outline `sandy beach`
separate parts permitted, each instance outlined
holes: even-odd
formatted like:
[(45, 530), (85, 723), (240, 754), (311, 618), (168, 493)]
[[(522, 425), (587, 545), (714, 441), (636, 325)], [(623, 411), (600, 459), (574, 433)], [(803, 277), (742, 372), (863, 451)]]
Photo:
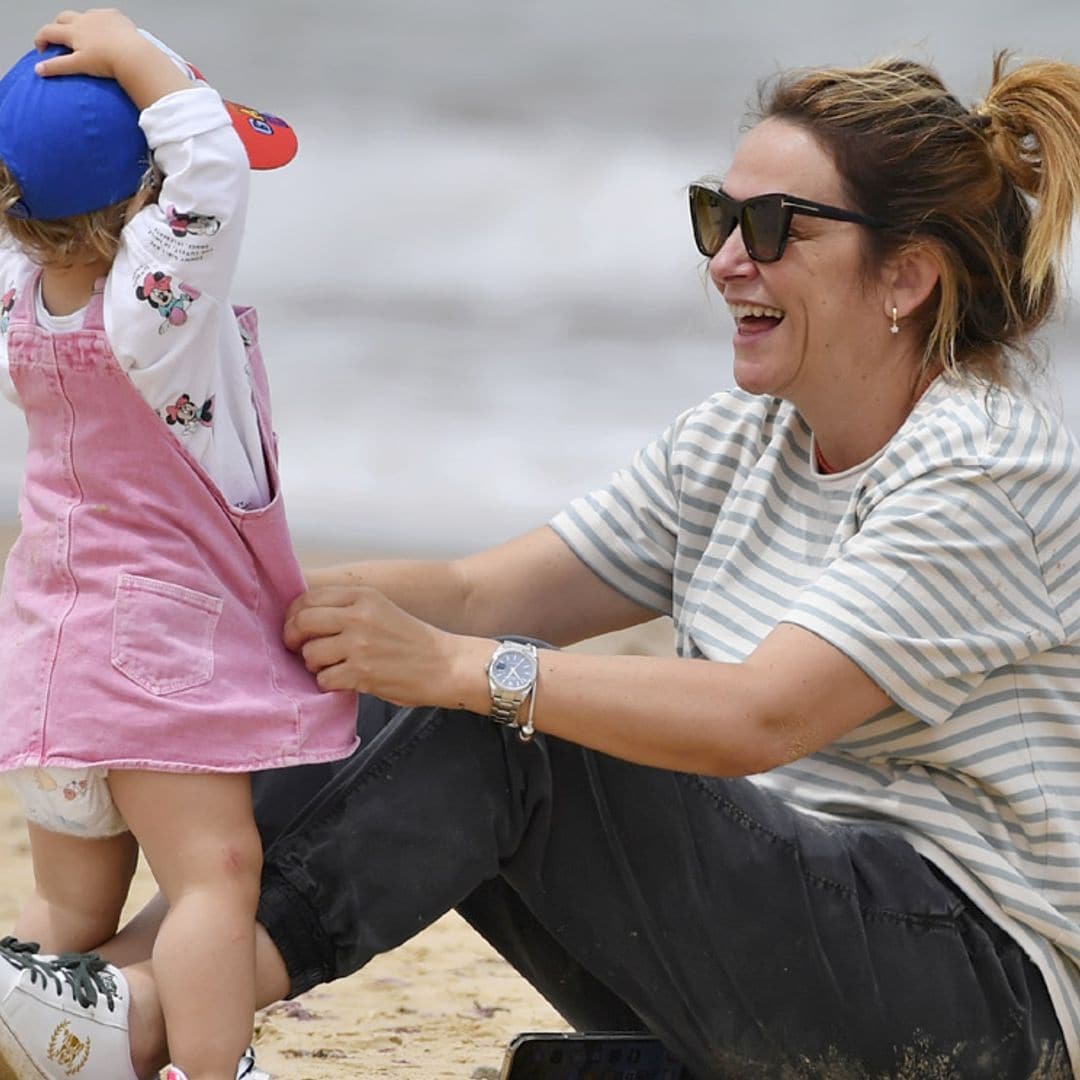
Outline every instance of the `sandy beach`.
[[(517, 1032), (567, 1030), (559, 1015), (452, 911), (401, 947), (376, 959), (361, 972), (291, 1001), (266, 1008), (256, 1016), (255, 1043), (259, 1064), (279, 1080), (335, 1080), (359, 1077), (419, 1077), (425, 1080), (497, 1080), (506, 1044)], [(0, 782), (0, 928), (10, 928), (32, 885), (26, 829), (18, 806), (4, 784)], [(585, 648), (601, 651), (657, 651), (669, 640), (669, 629), (661, 623), (586, 643)], [(128, 906), (133, 911), (154, 893), (154, 882), (141, 862)], [(308, 552), (302, 561), (310, 566), (336, 561), (329, 552)]]
[[(401, 948), (378, 958), (363, 971), (291, 1001), (262, 1010), (255, 1020), (255, 1042), (259, 1063), (278, 1080), (334, 1080), (359, 1077), (497, 1078), (505, 1044), (519, 1030), (565, 1030), (560, 1017), (454, 913), (450, 913)], [(7, 788), (0, 783), (0, 926), (10, 928), (32, 884), (23, 816)], [(141, 863), (130, 902), (139, 905), (154, 893), (153, 880)]]
[[(262, 1010), (255, 1019), (255, 1042), (259, 1063), (278, 1080), (334, 1080), (349, 1077), (497, 1078), (504, 1045), (519, 1030), (565, 1030), (560, 1017), (453, 912), (402, 947), (377, 959), (364, 971), (291, 1001)], [(5, 788), (0, 791), (0, 923), (9, 927), (30, 887), (29, 856), (22, 817)], [(141, 864), (131, 902), (138, 903), (152, 895), (153, 883)]]

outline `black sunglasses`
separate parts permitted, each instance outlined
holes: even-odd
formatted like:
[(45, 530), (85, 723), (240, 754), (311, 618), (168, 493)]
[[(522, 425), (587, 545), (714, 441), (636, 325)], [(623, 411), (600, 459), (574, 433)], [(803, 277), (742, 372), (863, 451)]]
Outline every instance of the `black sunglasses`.
[(699, 181), (689, 186), (689, 205), (695, 241), (699, 251), (707, 258), (713, 257), (738, 225), (741, 231), (742, 239), (750, 258), (757, 262), (768, 263), (778, 261), (784, 253), (793, 215), (802, 214), (833, 220), (851, 222), (874, 228), (887, 227), (887, 222), (855, 212), (780, 193), (761, 194), (740, 202), (729, 196), (718, 186)]

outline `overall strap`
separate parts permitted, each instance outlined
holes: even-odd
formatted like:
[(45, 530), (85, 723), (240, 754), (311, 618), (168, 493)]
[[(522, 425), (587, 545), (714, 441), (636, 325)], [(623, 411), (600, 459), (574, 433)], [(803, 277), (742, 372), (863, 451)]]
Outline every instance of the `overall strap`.
[(39, 268), (28, 276), (15, 298), (15, 303), (11, 312), (10, 318), (12, 322), (21, 322), (32, 326), (36, 323), (35, 298), (43, 270)]
[(233, 305), (233, 312), (241, 333), (250, 367), (253, 396), (260, 419), (269, 430), (272, 426), (270, 390), (258, 336), (258, 316), (255, 307)]
[(104, 331), (104, 292), (107, 278), (101, 277), (95, 281), (90, 299), (86, 307), (83, 325), (84, 330)]
[[(32, 326), (36, 326), (36, 299), (38, 291), (41, 286), (42, 271), (40, 267), (29, 276), (17, 296), (11, 315), (11, 319)], [(102, 276), (94, 284), (93, 291), (84, 311), (83, 330), (104, 331), (104, 291), (106, 279)]]

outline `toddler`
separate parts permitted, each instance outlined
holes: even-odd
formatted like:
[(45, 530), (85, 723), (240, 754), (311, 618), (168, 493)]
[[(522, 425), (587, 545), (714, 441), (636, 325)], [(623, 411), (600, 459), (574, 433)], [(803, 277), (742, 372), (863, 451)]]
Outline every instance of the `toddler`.
[(294, 150), (290, 128), (272, 117), (230, 105), (175, 56), (117, 11), (64, 12), (38, 32), (33, 49), (0, 82), (0, 380), (26, 415), (29, 437), (18, 537), (7, 562), (0, 599), (0, 764), (19, 793), (28, 821), (36, 889), (15, 930), (49, 952), (94, 949), (115, 934), (139, 845), (170, 907), (152, 953), (176, 1075), (196, 1080), (232, 1080), (250, 1034), (254, 1009), (254, 922), (262, 860), (247, 776), (253, 770), (345, 757), (355, 746), (355, 697), (321, 692), (280, 638), (284, 610), (305, 586), (290, 543), (281, 500), (267, 389), (252, 310), (233, 309), (229, 297), (244, 227), (250, 165), (282, 165)]

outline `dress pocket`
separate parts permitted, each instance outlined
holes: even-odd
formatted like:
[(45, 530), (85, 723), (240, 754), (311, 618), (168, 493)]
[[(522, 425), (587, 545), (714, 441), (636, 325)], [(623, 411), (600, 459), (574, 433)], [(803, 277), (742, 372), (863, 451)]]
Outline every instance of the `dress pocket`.
[(224, 600), (178, 585), (123, 572), (118, 576), (113, 624), (112, 665), (129, 679), (153, 695), (164, 696), (205, 684), (212, 678), (214, 670), (213, 640)]

